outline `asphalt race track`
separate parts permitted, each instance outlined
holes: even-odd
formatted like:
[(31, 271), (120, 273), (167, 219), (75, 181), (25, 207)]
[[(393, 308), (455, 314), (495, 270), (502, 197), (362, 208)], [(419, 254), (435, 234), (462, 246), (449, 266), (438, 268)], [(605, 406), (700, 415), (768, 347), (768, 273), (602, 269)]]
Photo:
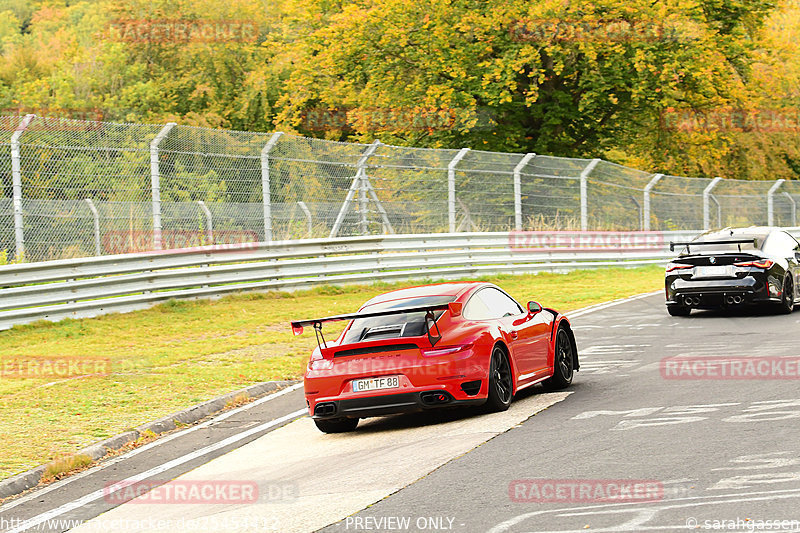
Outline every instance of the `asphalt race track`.
[[(0, 531), (62, 531), (86, 520), (73, 531), (328, 531), (454, 531), (458, 532), (629, 531), (800, 531), (800, 388), (798, 323), (800, 314), (776, 315), (753, 312), (697, 312), (687, 319), (667, 316), (660, 293), (572, 315), (582, 366), (570, 390), (548, 394), (539, 389), (520, 395), (507, 413), (479, 416), (466, 411), (365, 420), (354, 434), (323, 436), (301, 412), (304, 404), (300, 389), (290, 390), (195, 430), (176, 434), (170, 440), (0, 506)], [(209, 483), (257, 487), (257, 497), (213, 503), (142, 497), (120, 505), (102, 488), (124, 479), (167, 481), (172, 487)]]

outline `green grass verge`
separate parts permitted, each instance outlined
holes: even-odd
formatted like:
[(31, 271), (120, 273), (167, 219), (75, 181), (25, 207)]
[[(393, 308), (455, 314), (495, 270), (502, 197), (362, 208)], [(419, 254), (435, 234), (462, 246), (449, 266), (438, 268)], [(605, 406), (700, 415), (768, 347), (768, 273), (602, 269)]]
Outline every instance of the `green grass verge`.
[[(237, 294), (215, 301), (171, 301), (148, 310), (54, 323), (39, 322), (0, 333), (0, 365), (15, 358), (38, 357), (110, 358), (110, 375), (74, 378), (16, 378), (5, 375), (0, 380), (0, 479), (59, 457), (143, 423), (240, 388), (262, 381), (299, 378), (315, 342), (313, 334), (292, 337), (289, 320), (352, 312), (371, 296), (412, 283), (363, 286), (327, 287), (292, 293), (277, 292)], [(553, 274), (490, 277), (485, 280), (495, 282), (524, 304), (529, 298), (563, 311), (657, 289), (663, 281), (663, 269), (657, 266), (631, 269), (612, 268)]]

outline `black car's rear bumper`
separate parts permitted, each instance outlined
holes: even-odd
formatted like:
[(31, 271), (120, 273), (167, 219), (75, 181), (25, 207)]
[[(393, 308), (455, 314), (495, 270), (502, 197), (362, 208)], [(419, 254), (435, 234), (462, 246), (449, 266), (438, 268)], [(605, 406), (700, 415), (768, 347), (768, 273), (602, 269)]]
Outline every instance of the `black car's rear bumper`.
[(361, 418), (422, 411), (424, 410), (458, 406), (477, 405), (485, 403), (486, 398), (463, 400), (457, 400), (451, 395), (445, 391), (437, 390), (407, 393), (382, 395), (342, 400), (320, 402), (315, 405), (313, 419), (331, 419), (344, 417), (355, 418)]
[(694, 280), (679, 276), (666, 276), (666, 305), (678, 305), (699, 308), (713, 308), (734, 305), (754, 304), (780, 301), (780, 295), (771, 295), (769, 289), (769, 281), (767, 272), (753, 273), (740, 278), (727, 278)]

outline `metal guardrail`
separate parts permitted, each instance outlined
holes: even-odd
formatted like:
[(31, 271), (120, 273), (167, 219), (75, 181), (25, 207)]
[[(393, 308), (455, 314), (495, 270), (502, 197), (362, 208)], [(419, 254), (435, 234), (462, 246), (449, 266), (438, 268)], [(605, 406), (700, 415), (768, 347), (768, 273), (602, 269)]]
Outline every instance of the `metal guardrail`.
[[(172, 299), (216, 297), (239, 291), (300, 289), (326, 284), (364, 283), (413, 279), (455, 279), (500, 274), (513, 274), (617, 266), (634, 266), (663, 263), (675, 254), (669, 251), (669, 241), (691, 239), (697, 232), (562, 232), (555, 246), (525, 248), (526, 237), (547, 237), (555, 234), (543, 232), (510, 232), (372, 236), (203, 247), (152, 253), (129, 254), (0, 266), (0, 329), (41, 320), (57, 321), (66, 318), (84, 318), (112, 312), (128, 312)], [(793, 234), (800, 235), (800, 229), (793, 229)]]

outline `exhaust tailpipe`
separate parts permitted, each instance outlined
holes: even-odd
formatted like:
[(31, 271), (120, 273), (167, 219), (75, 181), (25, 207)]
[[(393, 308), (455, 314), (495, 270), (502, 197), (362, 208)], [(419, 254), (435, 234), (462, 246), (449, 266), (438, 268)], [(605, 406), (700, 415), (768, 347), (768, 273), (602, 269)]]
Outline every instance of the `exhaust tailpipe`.
[(733, 302), (736, 304), (741, 304), (743, 300), (743, 298), (742, 297), (737, 295), (733, 297)]
[(726, 296), (725, 299), (725, 303), (729, 305), (733, 304), (734, 302), (734, 298), (731, 296)]
[(426, 391), (421, 393), (421, 399), (424, 405), (437, 405), (446, 404), (451, 402), (452, 398), (447, 392), (441, 391)]

